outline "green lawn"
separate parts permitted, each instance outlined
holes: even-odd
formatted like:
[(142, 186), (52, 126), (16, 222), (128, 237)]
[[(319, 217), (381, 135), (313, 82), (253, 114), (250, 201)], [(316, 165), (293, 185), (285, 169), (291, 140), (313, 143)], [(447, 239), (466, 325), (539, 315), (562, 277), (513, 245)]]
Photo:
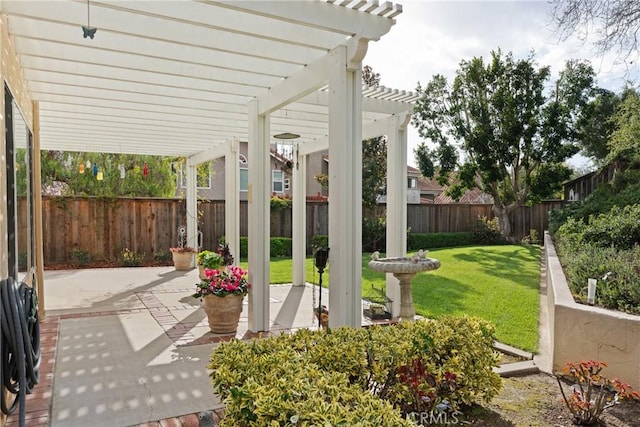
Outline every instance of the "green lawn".
[[(441, 260), (441, 269), (416, 275), (413, 281), (413, 298), (417, 313), (427, 317), (436, 317), (446, 314), (466, 314), (487, 319), (496, 326), (496, 338), (500, 341), (528, 351), (537, 351), (538, 341), (539, 287), (540, 273), (540, 247), (508, 245), (504, 246), (474, 246), (430, 250), (429, 256)], [(382, 295), (384, 287), (384, 274), (375, 272), (367, 266), (371, 254), (363, 254), (362, 297)], [(271, 283), (292, 283), (292, 259), (272, 259), (271, 264)], [(318, 283), (318, 273), (314, 272), (312, 259), (308, 258), (306, 262), (307, 282)], [(328, 285), (330, 274), (324, 274), (323, 285)]]

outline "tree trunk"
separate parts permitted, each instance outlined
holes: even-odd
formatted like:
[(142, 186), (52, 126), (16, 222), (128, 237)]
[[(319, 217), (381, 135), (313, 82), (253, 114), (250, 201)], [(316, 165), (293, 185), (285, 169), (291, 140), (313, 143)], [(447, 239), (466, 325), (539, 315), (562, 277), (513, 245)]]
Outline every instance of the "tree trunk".
[(515, 239), (512, 235), (512, 230), (510, 221), (509, 214), (513, 209), (509, 209), (508, 207), (504, 207), (493, 205), (492, 209), (494, 213), (498, 219), (500, 227), (501, 232), (503, 236), (506, 240), (514, 243)]

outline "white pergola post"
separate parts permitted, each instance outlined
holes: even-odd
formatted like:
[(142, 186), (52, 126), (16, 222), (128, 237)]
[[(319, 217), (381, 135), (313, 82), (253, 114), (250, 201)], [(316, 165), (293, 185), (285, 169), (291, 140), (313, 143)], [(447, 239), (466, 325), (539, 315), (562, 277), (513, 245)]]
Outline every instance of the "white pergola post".
[(269, 316), (269, 296), (270, 274), (269, 268), (270, 254), (270, 187), (271, 181), (269, 157), (269, 114), (258, 114), (258, 100), (253, 100), (249, 103), (248, 154), (249, 170), (248, 195), (248, 244), (249, 281), (252, 285), (248, 298), (249, 309), (248, 326), (251, 332), (268, 331), (270, 327)]
[(331, 57), (329, 75), (329, 203), (329, 270), (331, 285), (329, 296), (329, 327), (344, 326), (360, 327), (362, 322), (361, 281), (361, 237), (362, 209), (361, 205), (362, 149), (362, 109), (361, 62), (354, 63), (348, 58), (346, 46), (340, 46), (329, 53)]
[(292, 222), (292, 236), (293, 240), (292, 244), (293, 256), (293, 286), (303, 286), (305, 282), (306, 238), (306, 155), (300, 155), (297, 145), (294, 158), (295, 162), (293, 169), (293, 191)]
[(229, 246), (230, 252), (234, 255), (236, 263), (239, 263), (240, 255), (240, 224), (239, 215), (240, 211), (239, 184), (239, 140), (233, 140), (226, 143), (225, 156), (225, 236), (226, 242)]
[(197, 207), (197, 190), (196, 165), (191, 164), (187, 164), (186, 203), (186, 217), (187, 239), (186, 245), (198, 249), (198, 237), (197, 220), (198, 216)]
[[(406, 163), (407, 153), (407, 135), (406, 128), (411, 116), (408, 112), (400, 115), (395, 115), (390, 119), (387, 134), (387, 211), (386, 252), (388, 257), (403, 257), (406, 252), (407, 206), (407, 167)], [(392, 274), (388, 273), (386, 279), (386, 295), (388, 299), (392, 300), (391, 311), (393, 317), (398, 317), (400, 313), (400, 289), (399, 282)]]

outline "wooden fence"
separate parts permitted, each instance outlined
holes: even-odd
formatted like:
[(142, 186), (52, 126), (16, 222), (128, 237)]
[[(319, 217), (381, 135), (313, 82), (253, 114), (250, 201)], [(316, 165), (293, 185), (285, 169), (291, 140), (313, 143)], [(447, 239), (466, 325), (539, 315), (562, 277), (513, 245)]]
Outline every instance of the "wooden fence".
[[(94, 259), (117, 259), (125, 248), (150, 257), (177, 245), (178, 237), (177, 227), (186, 223), (185, 201), (180, 199), (130, 198), (111, 199), (44, 197), (43, 205), (44, 258), (46, 263), (68, 262), (73, 260), (75, 250), (86, 251)], [(469, 231), (475, 218), (482, 216), (493, 217), (490, 205), (451, 204), (447, 205), (409, 205), (407, 215), (408, 225), (411, 231), (417, 233)], [(548, 211), (564, 206), (564, 201), (552, 201), (529, 207), (522, 207), (511, 215), (515, 237), (521, 238), (535, 228), (540, 237), (548, 226)], [(201, 201), (198, 206), (202, 248), (215, 248), (218, 241), (224, 234), (224, 201)], [(313, 235), (328, 234), (328, 205), (324, 202), (308, 202), (307, 207), (307, 243)], [(271, 236), (292, 237), (291, 208), (271, 211)], [(248, 207), (246, 202), (240, 202), (240, 234), (245, 237), (248, 233)], [(26, 248), (26, 221), (20, 221), (18, 237), (19, 248)], [(26, 205), (24, 199), (19, 201), (19, 218), (25, 218)]]

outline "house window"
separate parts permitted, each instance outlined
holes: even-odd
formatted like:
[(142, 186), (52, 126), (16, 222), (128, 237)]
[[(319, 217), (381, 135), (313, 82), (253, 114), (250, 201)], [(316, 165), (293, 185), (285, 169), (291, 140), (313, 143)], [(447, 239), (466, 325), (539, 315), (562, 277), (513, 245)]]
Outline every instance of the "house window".
[(284, 190), (290, 190), (290, 180), (289, 178), (285, 178), (284, 183)]
[(240, 175), (240, 191), (247, 192), (248, 190), (248, 169), (246, 168), (241, 168), (239, 169)]
[(246, 156), (239, 154), (239, 164), (246, 165), (248, 162)]
[(408, 189), (416, 189), (417, 187), (417, 178), (415, 177), (408, 177)]
[[(212, 162), (206, 162), (197, 165), (196, 169), (197, 189), (211, 189), (212, 171)], [(178, 176), (180, 188), (187, 188), (187, 168), (184, 162), (181, 162)]]
[(272, 170), (272, 192), (275, 193), (283, 193), (284, 191), (284, 172), (280, 170)]

